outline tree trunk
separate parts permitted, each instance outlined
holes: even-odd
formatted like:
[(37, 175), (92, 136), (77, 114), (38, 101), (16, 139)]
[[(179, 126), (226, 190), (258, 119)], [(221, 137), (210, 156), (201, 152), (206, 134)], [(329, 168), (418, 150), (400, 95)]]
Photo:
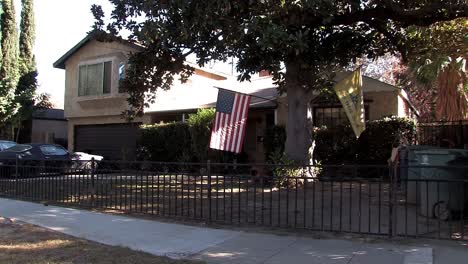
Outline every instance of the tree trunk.
[(285, 87), (286, 87), (288, 107), (288, 117), (286, 130), (287, 132), (287, 136), (285, 148), (285, 152), (288, 158), (293, 160), (299, 164), (309, 164), (310, 160), (309, 154), (309, 150), (312, 144), (311, 136), (307, 114), (308, 114), (308, 109), (309, 103), (307, 99), (308, 95), (300, 80), (300, 64), (296, 62), (286, 63)]

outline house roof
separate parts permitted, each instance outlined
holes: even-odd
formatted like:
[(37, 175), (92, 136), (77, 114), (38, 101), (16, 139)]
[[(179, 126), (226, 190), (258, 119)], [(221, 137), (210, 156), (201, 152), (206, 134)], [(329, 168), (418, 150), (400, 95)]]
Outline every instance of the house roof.
[(66, 120), (64, 116), (64, 110), (62, 109), (39, 109), (35, 111), (34, 111), (31, 118), (36, 119), (57, 120)]
[[(133, 42), (119, 38), (111, 37), (109, 34), (101, 32), (92, 31), (84, 38), (68, 51), (63, 55), (55, 62), (53, 64), (54, 68), (65, 69), (65, 64), (67, 60), (88, 43), (92, 40), (99, 40), (99, 37), (104, 37), (108, 36), (110, 38), (114, 41), (118, 41), (123, 44), (131, 47), (137, 50), (142, 50), (143, 46)], [(193, 63), (187, 62), (187, 64), (195, 69), (195, 73), (206, 77), (215, 79), (220, 80), (224, 80), (230, 77), (225, 74), (212, 70), (207, 68), (201, 67)]]
[(157, 112), (166, 112), (196, 110), (194, 109), (215, 107), (218, 93), (218, 88), (225, 89), (252, 95), (250, 104), (250, 108), (274, 108), (278, 105), (276, 100), (278, 95), (277, 88), (273, 83), (271, 78), (258, 78), (254, 79), (250, 82), (239, 82), (234, 78), (228, 78), (224, 80), (215, 80), (203, 78), (199, 76), (192, 76), (189, 82), (184, 84), (178, 83), (174, 83), (172, 87), (168, 91), (158, 90), (156, 93), (156, 100), (144, 109), (146, 113)]
[[(107, 34), (94, 31), (92, 31), (84, 38), (68, 51), (55, 62), (53, 64), (54, 68), (65, 69), (65, 64), (68, 59), (75, 53), (92, 40), (96, 40), (99, 36), (103, 36), (100, 34)], [(123, 44), (128, 45), (138, 50), (142, 48), (141, 46), (136, 44), (129, 41), (118, 38), (116, 40), (122, 43)]]

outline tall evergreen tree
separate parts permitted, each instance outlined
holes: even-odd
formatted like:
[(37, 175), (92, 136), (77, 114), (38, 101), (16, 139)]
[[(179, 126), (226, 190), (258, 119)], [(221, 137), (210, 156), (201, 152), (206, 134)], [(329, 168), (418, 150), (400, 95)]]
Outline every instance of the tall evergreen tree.
[(20, 27), (19, 50), (20, 52), (18, 69), (19, 69), (20, 76), (15, 93), (15, 103), (20, 106), (17, 113), (11, 120), (12, 131), (14, 134), (14, 138), (17, 142), (21, 130), (21, 126), (24, 120), (31, 118), (32, 113), (35, 109), (34, 104), (34, 99), (37, 87), (37, 75), (35, 59), (33, 50), (35, 39), (34, 5), (33, 0), (22, 0), (22, 6)]
[(19, 64), (20, 76), (25, 74), (36, 70), (36, 66), (35, 57), (33, 53), (33, 49), (35, 40), (35, 25), (33, 0), (22, 0), (22, 6), (20, 28), (21, 32), (20, 33), (19, 43), (20, 59), (19, 58), (20, 66)]
[(14, 4), (12, 0), (2, 0), (2, 6), (3, 12), (1, 16), (1, 22), (2, 38), (1, 42), (2, 62), (0, 69), (0, 122), (3, 122), (9, 118), (12, 114), (16, 112), (16, 106), (13, 102), (18, 75), (18, 34), (16, 25)]

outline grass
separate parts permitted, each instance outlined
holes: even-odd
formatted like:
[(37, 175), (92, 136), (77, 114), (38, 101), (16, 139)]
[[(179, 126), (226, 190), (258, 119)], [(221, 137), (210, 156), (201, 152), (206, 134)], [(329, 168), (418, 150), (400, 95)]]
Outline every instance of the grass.
[(128, 264), (133, 263), (174, 264), (186, 264), (201, 263), (187, 260), (172, 260), (166, 257), (161, 257), (121, 247), (109, 246), (69, 236), (32, 225), (8, 220), (0, 218), (0, 263), (9, 263), (14, 264), (18, 263), (43, 264), (78, 264), (99, 263), (97, 264), (117, 263)]

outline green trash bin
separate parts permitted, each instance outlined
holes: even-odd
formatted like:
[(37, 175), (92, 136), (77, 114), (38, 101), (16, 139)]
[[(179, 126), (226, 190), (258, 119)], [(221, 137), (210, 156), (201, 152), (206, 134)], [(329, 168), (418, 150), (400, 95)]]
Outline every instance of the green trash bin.
[[(449, 217), (457, 214), (463, 210), (467, 202), (468, 192), (466, 184), (461, 184), (460, 180), (468, 179), (468, 169), (450, 167), (453, 165), (459, 166), (468, 164), (463, 164), (464, 160), (468, 161), (468, 150), (456, 149), (436, 149), (432, 150), (426, 150), (414, 151), (420, 166), (429, 166), (420, 168), (420, 179), (428, 181), (421, 181), (417, 187), (418, 198), (419, 210), (420, 214), (430, 218), (435, 217), (447, 221)], [(461, 161), (459, 165), (457, 161)]]
[(421, 176), (421, 159), (418, 155), (418, 151), (439, 149), (437, 147), (431, 146), (422, 145), (418, 146), (407, 146), (400, 149), (399, 156), (399, 161), (400, 167), (397, 173), (401, 183), (400, 186), (400, 191), (407, 193), (407, 203), (412, 204), (417, 204), (419, 200), (417, 196), (417, 185), (416, 180), (419, 180)]

